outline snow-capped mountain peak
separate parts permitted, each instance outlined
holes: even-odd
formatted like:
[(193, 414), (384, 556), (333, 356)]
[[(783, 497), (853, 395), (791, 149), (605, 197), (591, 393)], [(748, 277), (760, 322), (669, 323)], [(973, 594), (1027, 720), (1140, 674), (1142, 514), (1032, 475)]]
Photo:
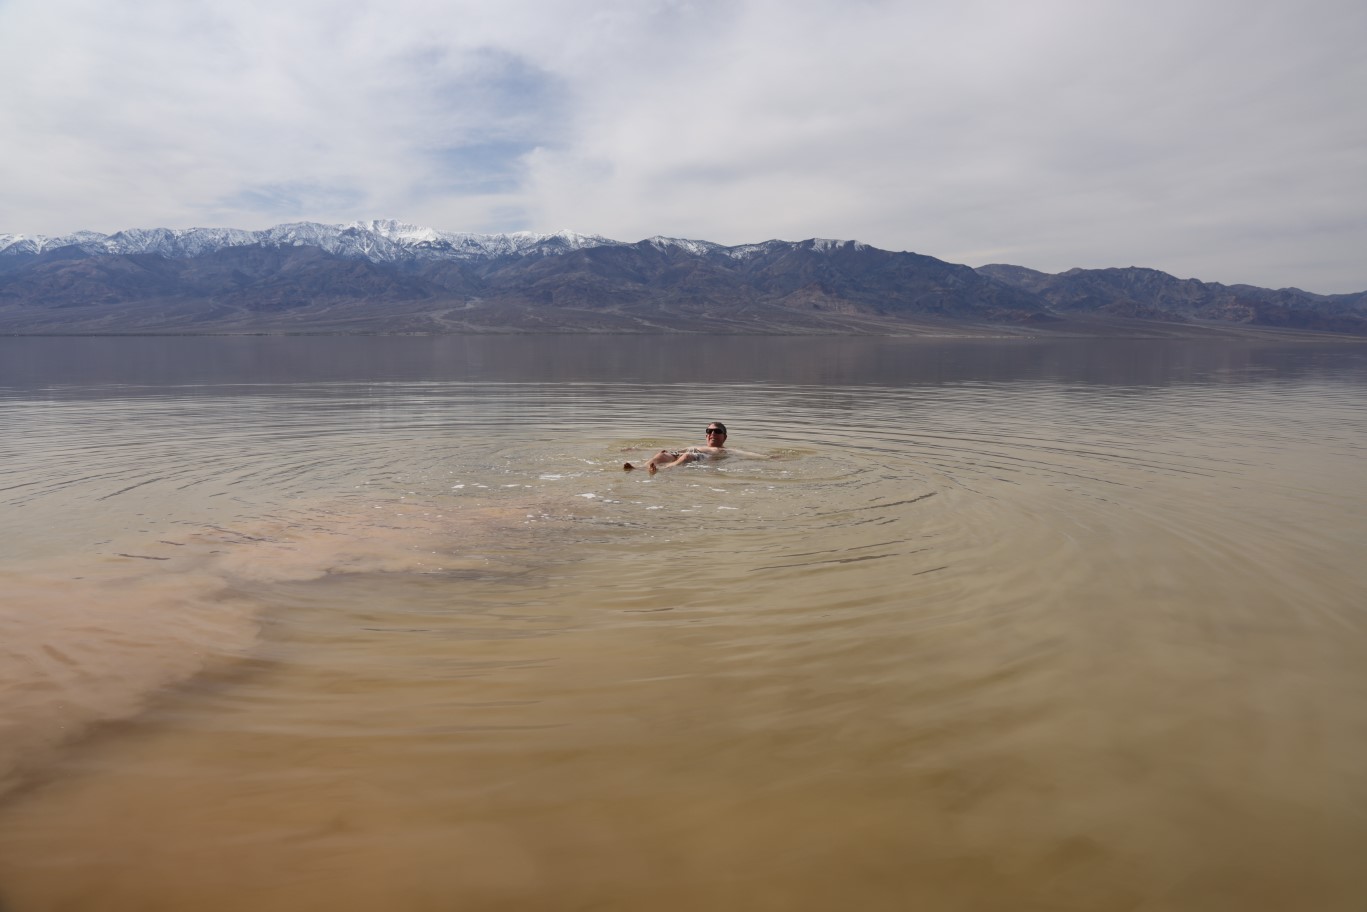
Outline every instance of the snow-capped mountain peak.
[(726, 249), (721, 245), (712, 242), (660, 236), (649, 237), (645, 242), (661, 250), (678, 249), (690, 254), (700, 256)]
[(34, 255), (69, 246), (90, 254), (155, 254), (170, 257), (193, 257), (225, 248), (244, 246), (285, 247), (316, 247), (338, 256), (382, 262), (408, 258), (475, 259), (536, 253), (544, 255), (619, 243), (607, 238), (564, 230), (548, 234), (529, 232), (490, 234), (447, 232), (390, 219), (353, 222), (339, 225), (308, 222), (285, 223), (257, 231), (217, 228), (153, 229), (126, 229), (107, 235), (88, 230), (58, 237), (18, 234), (0, 234), (0, 255)]
[[(107, 235), (86, 230), (59, 237), (0, 233), (0, 256), (38, 255), (67, 246), (88, 254), (148, 254), (174, 258), (195, 257), (232, 247), (314, 247), (339, 257), (383, 263), (410, 260), (482, 260), (504, 257), (549, 256), (602, 246), (625, 246), (624, 242), (565, 229), (549, 233), (525, 231), (497, 234), (449, 232), (390, 219), (378, 219), (339, 224), (304, 222), (283, 223), (260, 231), (223, 228), (131, 228)], [(644, 241), (662, 250), (674, 249), (698, 256), (717, 253), (740, 259), (775, 250), (803, 246), (823, 252), (862, 246), (854, 242), (816, 239), (800, 242), (775, 241), (731, 247), (706, 241), (657, 236)]]
[(433, 242), (441, 239), (442, 234), (434, 229), (388, 219), (384, 220), (354, 221), (344, 228), (353, 230), (368, 231), (397, 242)]

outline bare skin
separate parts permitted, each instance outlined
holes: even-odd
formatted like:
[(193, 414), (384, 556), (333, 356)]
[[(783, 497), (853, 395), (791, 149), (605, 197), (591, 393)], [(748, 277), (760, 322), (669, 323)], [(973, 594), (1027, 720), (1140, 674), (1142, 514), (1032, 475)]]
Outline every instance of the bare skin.
[[(720, 459), (732, 453), (759, 457), (760, 455), (737, 450), (728, 450), (725, 446), (727, 433), (724, 425), (714, 422), (705, 431), (707, 443), (701, 446), (693, 446), (681, 451), (662, 450), (652, 456), (645, 466), (651, 475), (664, 468), (671, 468), (691, 462), (707, 459)], [(637, 467), (630, 462), (626, 462), (623, 466), (624, 471), (632, 471)]]

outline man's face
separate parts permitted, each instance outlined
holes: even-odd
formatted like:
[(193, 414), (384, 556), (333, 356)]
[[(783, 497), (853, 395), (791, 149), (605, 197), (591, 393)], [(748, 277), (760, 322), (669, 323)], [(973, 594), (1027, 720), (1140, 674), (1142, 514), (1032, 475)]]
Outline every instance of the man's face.
[(713, 427), (708, 427), (705, 431), (708, 444), (712, 446), (723, 446), (726, 438), (726, 434), (723, 430)]

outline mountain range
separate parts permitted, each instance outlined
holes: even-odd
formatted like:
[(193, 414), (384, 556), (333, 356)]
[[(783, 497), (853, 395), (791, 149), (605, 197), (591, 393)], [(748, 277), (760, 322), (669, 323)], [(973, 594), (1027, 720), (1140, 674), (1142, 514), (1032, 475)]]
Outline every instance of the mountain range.
[(1339, 296), (1202, 282), (1143, 268), (1072, 270), (1054, 275), (1004, 263), (973, 268), (914, 253), (886, 251), (850, 240), (771, 241), (735, 246), (660, 236), (633, 243), (571, 232), (488, 234), (442, 232), (389, 220), (333, 225), (294, 222), (259, 231), (228, 229), (135, 229), (108, 235), (85, 231), (57, 238), (0, 234), (0, 334), (338, 332), (646, 332), (1171, 335), (1226, 334), (1270, 329), (1367, 335), (1367, 292)]

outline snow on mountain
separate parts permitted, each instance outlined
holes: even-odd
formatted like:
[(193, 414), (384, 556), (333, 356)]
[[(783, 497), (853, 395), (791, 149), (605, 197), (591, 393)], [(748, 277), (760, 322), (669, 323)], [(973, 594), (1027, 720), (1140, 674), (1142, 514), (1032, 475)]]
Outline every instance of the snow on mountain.
[(672, 249), (679, 249), (696, 256), (702, 256), (713, 252), (726, 250), (724, 246), (713, 242), (658, 236), (654, 236), (645, 241), (660, 250)]
[(438, 241), (441, 237), (441, 233), (433, 229), (401, 222), (391, 219), (352, 222), (347, 228), (369, 231), (394, 241), (418, 243)]
[(814, 250), (825, 252), (830, 252), (839, 249), (861, 250), (866, 249), (868, 245), (862, 244), (857, 241), (814, 238), (809, 242)]
[[(106, 235), (86, 230), (59, 237), (0, 233), (0, 256), (35, 255), (70, 246), (90, 254), (152, 254), (172, 258), (196, 257), (225, 248), (257, 245), (267, 247), (314, 247), (344, 258), (386, 262), (410, 260), (479, 260), (510, 256), (555, 255), (593, 247), (626, 245), (605, 237), (562, 230), (551, 233), (519, 232), (496, 234), (447, 232), (390, 219), (362, 221), (339, 225), (308, 222), (285, 223), (257, 231), (223, 228), (153, 229), (129, 229)], [(739, 259), (782, 248), (795, 249), (804, 245), (825, 253), (852, 244), (857, 250), (866, 246), (855, 242), (816, 239), (800, 242), (775, 241), (730, 247), (706, 241), (656, 236), (646, 241), (661, 249), (677, 249), (699, 256), (718, 252)]]
[(127, 229), (106, 237), (75, 245), (90, 252), (104, 252), (112, 254), (144, 253), (179, 258), (198, 256), (225, 247), (249, 245), (253, 243), (252, 232), (230, 229), (202, 228), (180, 229), (155, 228), (151, 229)]
[(167, 229), (128, 229), (109, 235), (86, 231), (59, 237), (0, 233), (0, 255), (38, 254), (63, 247), (75, 247), (90, 254), (154, 254), (169, 257), (193, 257), (229, 247), (258, 245), (268, 247), (315, 247), (342, 257), (388, 262), (415, 257), (469, 259), (554, 253), (620, 243), (604, 237), (565, 231), (544, 234), (523, 231), (509, 234), (483, 234), (446, 232), (391, 220), (376, 220), (339, 225), (304, 222), (282, 224), (260, 231), (213, 228)]
[(98, 242), (107, 236), (95, 232), (87, 231), (80, 231), (69, 235), (54, 237), (48, 237), (40, 235), (8, 234), (0, 234), (0, 255), (39, 254), (47, 250)]
[(764, 242), (720, 248), (721, 252), (735, 259), (741, 260), (781, 250), (809, 249), (822, 253), (829, 253), (841, 249), (865, 250), (870, 246), (855, 241), (820, 239), (809, 239), (797, 242), (777, 240), (769, 240)]

